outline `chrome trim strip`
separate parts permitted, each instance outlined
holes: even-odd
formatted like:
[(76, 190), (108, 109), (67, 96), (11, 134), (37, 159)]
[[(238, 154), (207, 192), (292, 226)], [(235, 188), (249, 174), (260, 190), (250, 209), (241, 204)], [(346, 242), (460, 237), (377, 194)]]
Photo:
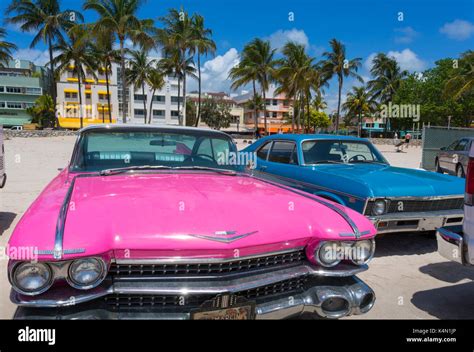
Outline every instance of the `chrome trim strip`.
[(93, 300), (109, 294), (178, 294), (182, 295), (193, 294), (213, 294), (238, 292), (276, 283), (298, 277), (311, 276), (348, 278), (368, 269), (367, 265), (356, 266), (352, 265), (341, 265), (340, 269), (331, 270), (311, 265), (300, 265), (293, 267), (270, 272), (224, 280), (179, 281), (174, 278), (165, 281), (133, 280), (123, 280), (114, 282), (106, 279), (102, 284), (95, 288), (87, 291), (82, 291), (71, 288), (62, 287), (58, 290), (52, 289), (37, 297), (20, 295), (13, 289), (10, 296), (13, 303), (21, 306), (38, 307), (62, 307), (71, 305), (71, 296), (76, 304)]
[[(260, 303), (256, 306), (256, 319), (282, 319), (297, 316), (303, 313), (310, 313), (317, 316), (334, 319), (350, 315), (358, 315), (366, 313), (373, 307), (376, 299), (374, 291), (360, 279), (354, 277), (346, 280), (337, 286), (325, 282), (311, 287), (300, 293), (289, 296)], [(13, 319), (131, 319), (190, 319), (190, 312), (179, 313), (159, 311), (154, 312), (144, 309), (131, 312), (115, 312), (100, 308), (84, 308), (80, 306), (75, 306), (62, 311), (44, 309), (31, 311), (27, 308), (23, 307), (18, 308)], [(322, 307), (323, 302), (332, 298), (342, 298), (348, 302), (348, 307), (343, 311), (331, 312), (325, 311)], [(71, 306), (82, 302), (68, 299), (63, 306)], [(21, 298), (13, 295), (12, 299)]]
[[(61, 252), (64, 254), (78, 254), (85, 253), (86, 250), (84, 248), (81, 248), (77, 249), (65, 249)], [(34, 251), (34, 254), (39, 255), (54, 255), (54, 250), (38, 250)]]
[(410, 196), (390, 197), (373, 197), (367, 198), (368, 201), (372, 201), (380, 199), (393, 200), (440, 200), (458, 198), (463, 198), (464, 200), (464, 194), (460, 194), (458, 195), (438, 196), (420, 196), (422, 197), (414, 196)]
[(258, 258), (291, 253), (295, 253), (304, 249), (303, 245), (302, 247), (296, 247), (291, 249), (273, 252), (261, 253), (255, 255), (239, 257), (224, 258), (197, 258), (177, 257), (171, 258), (137, 259), (116, 259), (111, 261), (119, 265), (144, 264), (144, 265), (151, 264), (195, 264), (206, 264), (210, 263), (215, 264), (226, 263), (234, 261), (243, 260), (253, 259)]
[(234, 231), (231, 235), (231, 237), (215, 236), (202, 235), (196, 234), (187, 234), (190, 236), (202, 239), (219, 242), (222, 243), (231, 243), (235, 241), (257, 233), (259, 231), (253, 231), (238, 235)]
[(73, 192), (75, 181), (78, 176), (74, 176), (71, 181), (67, 192), (65, 198), (61, 207), (56, 226), (55, 241), (53, 253), (53, 258), (57, 260), (62, 259), (63, 255), (63, 242), (65, 223), (72, 194)]

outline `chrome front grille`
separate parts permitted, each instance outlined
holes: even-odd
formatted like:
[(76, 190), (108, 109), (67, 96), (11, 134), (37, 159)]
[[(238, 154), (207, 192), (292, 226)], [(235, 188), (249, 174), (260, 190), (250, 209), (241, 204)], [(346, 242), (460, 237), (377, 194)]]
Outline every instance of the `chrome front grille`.
[[(216, 295), (167, 295), (145, 294), (138, 295), (124, 294), (112, 294), (104, 297), (104, 301), (108, 307), (113, 309), (132, 308), (153, 308), (174, 307), (172, 308), (187, 310), (201, 306), (206, 301), (213, 299)], [(307, 277), (300, 277), (275, 283), (244, 291), (233, 293), (236, 295), (254, 301), (258, 302), (276, 298), (281, 295), (286, 295), (302, 292), (307, 282)]]
[[(418, 212), (432, 212), (436, 211), (449, 210), (462, 209), (464, 204), (464, 200), (462, 196), (458, 198), (454, 198), (436, 199), (431, 200), (429, 199), (401, 199), (389, 200), (388, 203), (387, 213), (395, 213)], [(365, 211), (365, 215), (373, 215), (372, 210), (375, 201), (369, 201)]]
[(257, 257), (237, 259), (228, 261), (203, 263), (193, 263), (143, 264), (122, 264), (112, 263), (109, 272), (109, 276), (113, 278), (140, 277), (170, 277), (189, 276), (212, 275), (220, 275), (236, 273), (246, 273), (261, 269), (276, 269), (293, 265), (297, 265), (306, 261), (306, 256), (304, 250), (300, 250), (286, 253)]

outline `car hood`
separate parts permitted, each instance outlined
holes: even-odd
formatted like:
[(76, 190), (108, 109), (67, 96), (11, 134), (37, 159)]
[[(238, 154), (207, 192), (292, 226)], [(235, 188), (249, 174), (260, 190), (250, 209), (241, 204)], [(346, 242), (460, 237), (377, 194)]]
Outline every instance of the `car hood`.
[(314, 167), (314, 171), (326, 173), (328, 178), (333, 176), (333, 182), (338, 182), (337, 178), (343, 178), (345, 186), (349, 192), (353, 192), (357, 189), (355, 183), (359, 185), (359, 189), (369, 193), (363, 196), (382, 197), (427, 196), (460, 195), (464, 194), (464, 180), (456, 177), (423, 170), (395, 167), (387, 165), (375, 164), (333, 164), (329, 165), (319, 165)]
[[(205, 173), (157, 173), (150, 174), (80, 177), (76, 179), (65, 223), (63, 250), (71, 251), (86, 250), (80, 256), (88, 256), (112, 251), (116, 257), (133, 257), (220, 256), (224, 257), (250, 255), (255, 253), (281, 250), (304, 246), (314, 239), (340, 239), (339, 234), (353, 233), (350, 225), (332, 209), (312, 199), (310, 195), (303, 196), (249, 176), (230, 176)], [(60, 204), (58, 194), (65, 194), (64, 189), (60, 192), (52, 186), (32, 206), (33, 210), (26, 213), (9, 241), (11, 245), (36, 245), (40, 251), (53, 249), (55, 230)], [(367, 237), (375, 235), (375, 230), (370, 222), (361, 215), (347, 208), (343, 208), (356, 224), (361, 232), (368, 231)], [(229, 243), (221, 240), (228, 237), (237, 238)]]

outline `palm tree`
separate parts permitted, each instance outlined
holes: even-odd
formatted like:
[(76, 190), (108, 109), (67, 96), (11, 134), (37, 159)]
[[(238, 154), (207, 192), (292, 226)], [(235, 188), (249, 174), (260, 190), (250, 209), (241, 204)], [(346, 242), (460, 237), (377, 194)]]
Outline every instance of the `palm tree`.
[(136, 91), (136, 87), (141, 87), (142, 91), (143, 100), (144, 116), (144, 123), (147, 124), (147, 112), (146, 105), (145, 84), (147, 83), (147, 79), (150, 73), (154, 68), (155, 60), (148, 60), (147, 50), (132, 50), (129, 61), (129, 67), (127, 70), (127, 81), (133, 84)]
[(360, 87), (353, 87), (351, 92), (347, 93), (346, 102), (342, 105), (342, 109), (348, 114), (353, 116), (357, 116), (358, 120), (358, 136), (360, 137), (361, 133), (361, 129), (362, 119), (363, 114), (370, 114), (374, 113), (377, 109), (377, 104), (374, 99), (370, 92), (366, 89), (365, 85)]
[[(182, 80), (183, 84), (183, 116), (186, 117), (186, 91), (188, 71), (190, 72), (192, 77), (196, 78), (194, 66), (193, 56), (195, 48), (194, 37), (194, 30), (192, 20), (183, 9), (178, 10), (174, 9), (170, 9), (168, 15), (158, 18), (163, 24), (165, 28), (158, 29), (155, 38), (157, 43), (163, 47), (164, 56), (176, 60), (175, 65), (178, 70), (175, 70), (178, 75), (178, 80)], [(180, 117), (180, 125), (185, 122)], [(180, 107), (180, 101), (178, 101), (178, 114)]]
[(152, 108), (153, 100), (154, 95), (157, 90), (161, 90), (165, 84), (164, 75), (159, 69), (155, 68), (148, 73), (148, 75), (146, 81), (149, 87), (150, 87), (151, 97), (149, 107), (149, 118), (148, 123), (151, 124), (153, 112)]
[(447, 96), (452, 96), (456, 100), (460, 99), (465, 93), (471, 92), (474, 86), (474, 51), (468, 50), (461, 55), (458, 65), (458, 69), (456, 69), (453, 77), (449, 79), (445, 86), (444, 95)]
[(330, 44), (332, 51), (323, 53), (326, 58), (322, 63), (322, 71), (325, 76), (325, 80), (329, 80), (336, 75), (338, 80), (338, 102), (335, 126), (335, 132), (338, 133), (342, 91), (344, 78), (351, 77), (355, 78), (361, 82), (363, 82), (362, 78), (356, 73), (361, 65), (361, 58), (355, 58), (350, 60), (346, 58), (346, 53), (345, 46), (339, 41), (335, 39), (331, 39)]
[(3, 40), (6, 36), (6, 31), (4, 28), (0, 28), (0, 67), (3, 67), (4, 64), (7, 65), (9, 60), (12, 60), (12, 51), (16, 50), (17, 48), (15, 44)]
[(53, 95), (53, 99), (55, 106), (57, 98), (55, 70), (53, 56), (53, 46), (60, 40), (64, 39), (63, 32), (69, 29), (78, 22), (82, 22), (83, 18), (82, 14), (74, 10), (61, 10), (59, 0), (13, 0), (6, 10), (6, 15), (11, 17), (6, 18), (6, 23), (20, 25), (20, 29), (24, 32), (36, 33), (29, 47), (34, 48), (41, 40), (48, 46), (50, 70), (50, 88)]
[(64, 39), (60, 39), (58, 44), (53, 46), (53, 50), (59, 54), (53, 59), (53, 63), (59, 77), (62, 72), (72, 66), (77, 77), (78, 81), (79, 110), (80, 116), (80, 127), (83, 127), (82, 84), (86, 78), (87, 72), (96, 78), (95, 72), (97, 69), (97, 62), (91, 51), (90, 42), (90, 31), (86, 30), (86, 26), (77, 25), (68, 30), (68, 40)]
[(94, 40), (91, 44), (91, 48), (93, 57), (97, 60), (97, 66), (99, 67), (99, 71), (103, 72), (105, 74), (107, 97), (108, 112), (109, 118), (109, 122), (112, 123), (112, 110), (110, 92), (110, 86), (109, 77), (113, 74), (112, 69), (112, 63), (120, 61), (120, 55), (118, 51), (113, 49), (113, 43), (114, 35), (109, 31), (104, 31), (99, 33), (94, 33)]
[[(408, 76), (408, 71), (402, 70), (396, 60), (383, 53), (378, 53), (373, 60), (373, 64), (370, 72), (373, 78), (367, 85), (372, 94), (373, 98), (379, 101), (380, 104), (387, 104), (392, 101), (395, 94), (404, 78)], [(384, 129), (387, 130), (388, 126), (388, 121), (385, 121)]]
[[(184, 77), (189, 76), (195, 78), (196, 76), (195, 72), (196, 72), (193, 61), (192, 57), (183, 58), (183, 54), (181, 50), (177, 49), (172, 50), (171, 47), (164, 52), (166, 56), (160, 59), (158, 63), (158, 69), (165, 74), (170, 75), (174, 75), (178, 80), (178, 108), (179, 124), (182, 125), (184, 121), (183, 121), (180, 113), (181, 99), (181, 82), (186, 82)], [(185, 94), (186, 88), (183, 86), (184, 95)], [(183, 97), (183, 103), (185, 100)]]
[[(306, 104), (307, 120), (307, 125), (309, 129), (310, 111), (310, 104), (313, 91), (317, 93), (320, 92), (321, 88), (325, 83), (322, 79), (319, 67), (314, 63), (314, 59), (305, 53), (305, 46), (292, 42), (287, 42), (282, 49), (283, 59), (277, 61), (278, 67), (276, 71), (276, 78), (279, 83), (276, 93), (285, 93), (288, 98), (293, 99), (295, 108), (297, 131), (299, 132), (302, 124), (301, 120), (304, 115), (305, 106)], [(294, 125), (294, 116), (292, 122), (292, 128)]]
[(126, 58), (125, 51), (125, 43), (126, 39), (130, 39), (135, 43), (148, 48), (153, 46), (153, 40), (150, 34), (153, 28), (153, 20), (149, 19), (141, 20), (136, 15), (143, 1), (139, 0), (87, 0), (83, 6), (85, 10), (89, 9), (95, 11), (100, 17), (94, 25), (94, 32), (97, 33), (104, 31), (109, 31), (115, 35), (119, 41), (120, 51), (120, 58), (122, 85), (122, 119), (123, 123), (127, 123), (127, 97), (125, 93), (128, 85), (127, 81), (125, 65)]
[[(249, 43), (243, 49), (240, 62), (230, 70), (228, 79), (232, 80), (231, 89), (235, 90), (248, 84), (252, 84), (253, 93), (253, 97), (254, 103), (258, 102), (257, 101), (257, 97), (256, 82), (258, 78), (257, 65), (250, 59), (250, 54), (251, 48)], [(255, 133), (257, 133), (258, 127), (258, 119), (259, 109), (256, 109), (260, 104), (253, 104), (255, 129)]]
[(262, 96), (265, 104), (263, 108), (264, 112), (264, 130), (266, 135), (268, 132), (267, 124), (266, 99), (266, 92), (269, 88), (270, 82), (274, 79), (275, 73), (275, 66), (277, 62), (274, 57), (276, 49), (272, 49), (269, 40), (265, 41), (257, 38), (250, 42), (248, 57), (255, 67), (257, 74), (257, 81), (259, 84), (262, 92)]
[(402, 81), (408, 74), (407, 70), (402, 70), (395, 59), (389, 57), (382, 53), (378, 53), (373, 60), (373, 64), (370, 72), (374, 79), (368, 82), (368, 87), (372, 93), (374, 98), (378, 100), (382, 105), (392, 100)]
[(205, 28), (204, 23), (204, 18), (198, 14), (194, 14), (191, 19), (192, 23), (193, 40), (194, 50), (197, 55), (198, 81), (198, 104), (197, 115), (195, 124), (196, 128), (199, 125), (201, 108), (201, 96), (202, 92), (201, 85), (201, 55), (206, 55), (210, 54), (214, 55), (216, 50), (216, 46), (215, 42), (211, 38), (212, 34), (212, 30)]

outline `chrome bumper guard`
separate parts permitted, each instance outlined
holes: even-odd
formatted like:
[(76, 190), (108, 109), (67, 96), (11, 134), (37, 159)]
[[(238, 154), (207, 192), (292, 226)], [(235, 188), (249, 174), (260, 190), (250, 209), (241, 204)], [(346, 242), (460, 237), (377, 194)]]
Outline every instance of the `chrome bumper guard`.
[(369, 218), (377, 229), (377, 233), (409, 232), (418, 231), (434, 231), (444, 226), (462, 225), (464, 217), (463, 209), (454, 209), (452, 210), (448, 210), (428, 212), (395, 213), (391, 213), (379, 216), (371, 216)]
[(312, 279), (304, 291), (258, 303), (256, 307), (256, 319), (280, 319), (294, 317), (304, 313), (311, 313), (321, 317), (335, 319), (354, 314), (364, 314), (372, 308), (376, 297), (373, 290), (354, 275), (358, 272), (366, 270), (366, 265), (350, 271), (344, 270), (339, 273), (338, 277), (324, 275), (325, 270), (308, 265), (301, 265), (295, 267), (272, 272), (225, 280), (214, 281), (144, 280), (120, 280), (113, 283), (109, 282), (92, 290), (81, 292), (79, 295), (77, 290), (64, 288), (60, 290), (52, 290), (39, 296), (25, 296), (11, 290), (11, 301), (20, 306), (15, 313), (15, 319), (190, 319), (190, 312), (174, 312), (154, 310), (149, 308), (137, 309), (132, 312), (128, 311), (112, 311), (96, 305), (94, 300), (112, 294), (204, 294), (237, 293), (244, 290), (282, 281), (289, 278), (302, 277), (307, 276)]
[(464, 257), (464, 241), (462, 235), (462, 226), (449, 226), (451, 227), (438, 228), (436, 235), (438, 247), (438, 253), (442, 256), (447, 259), (461, 264), (465, 264)]

